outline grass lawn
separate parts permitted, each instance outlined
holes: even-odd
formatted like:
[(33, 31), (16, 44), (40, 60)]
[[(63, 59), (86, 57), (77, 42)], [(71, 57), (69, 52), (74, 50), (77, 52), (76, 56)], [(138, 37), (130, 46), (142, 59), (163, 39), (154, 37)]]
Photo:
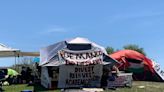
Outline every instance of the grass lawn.
[(134, 83), (133, 81), (133, 85), (132, 88), (118, 88), (115, 90), (114, 91), (112, 90), (109, 91), (109, 90), (104, 91), (107, 92), (164, 92), (164, 83), (156, 82), (149, 82), (139, 81), (135, 81)]
[[(103, 92), (164, 92), (164, 83), (156, 82), (150, 82), (138, 81), (134, 81), (133, 84), (132, 88), (118, 88), (115, 90), (106, 90)], [(25, 84), (19, 84), (17, 85), (3, 86), (3, 88), (4, 92), (20, 92), (22, 90), (34, 90), (35, 88), (36, 92), (60, 92), (59, 88), (58, 90), (48, 90), (38, 85), (32, 86), (28, 86)]]
[(28, 86), (25, 84), (15, 84), (17, 85), (4, 86), (3, 87), (4, 92), (21, 92), (23, 90), (33, 90), (33, 86)]
[(3, 88), (4, 92), (21, 92), (23, 90), (32, 90), (32, 92), (35, 88), (36, 92), (60, 92), (60, 90), (48, 90), (43, 87), (39, 85), (29, 86), (26, 84), (15, 84), (17, 85), (3, 86)]

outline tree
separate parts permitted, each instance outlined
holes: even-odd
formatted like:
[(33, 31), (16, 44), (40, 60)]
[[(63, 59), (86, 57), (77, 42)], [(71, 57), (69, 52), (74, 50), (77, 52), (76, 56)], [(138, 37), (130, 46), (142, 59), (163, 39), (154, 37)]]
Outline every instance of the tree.
[(130, 45), (126, 45), (122, 48), (126, 49), (133, 50), (138, 52), (146, 56), (146, 54), (143, 48), (141, 48), (137, 45), (133, 44), (128, 44)]
[(24, 67), (28, 67), (32, 69), (34, 68), (34, 64), (33, 59), (32, 57), (22, 57), (19, 62), (19, 63), (12, 65), (11, 68), (16, 70), (16, 71), (20, 73), (22, 69), (21, 69), (24, 65)]
[(111, 54), (116, 51), (114, 49), (113, 47), (106, 47), (106, 50), (108, 54)]

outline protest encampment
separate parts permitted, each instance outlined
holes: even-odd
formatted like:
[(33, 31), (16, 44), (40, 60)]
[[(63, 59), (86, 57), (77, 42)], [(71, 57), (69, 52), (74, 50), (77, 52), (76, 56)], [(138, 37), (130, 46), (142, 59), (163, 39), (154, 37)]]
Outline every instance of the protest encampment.
[(164, 92), (164, 49), (162, 44), (164, 41), (163, 36), (164, 38), (164, 10), (164, 0), (83, 0), (9, 0), (1, 0), (0, 3), (0, 92)]
[[(41, 49), (40, 52), (40, 56), (41, 60), (39, 64), (40, 65), (42, 69), (41, 74), (41, 83), (44, 87), (49, 88), (76, 88), (91, 87), (89, 88), (101, 87), (101, 79), (106, 69), (107, 73), (113, 71), (111, 70), (110, 70), (114, 65), (118, 63), (118, 62), (107, 55), (105, 48), (102, 47), (95, 43), (88, 40), (89, 39), (83, 38), (78, 37), (73, 39), (69, 40), (62, 41), (49, 46)], [(107, 79), (104, 81), (107, 81), (108, 77), (108, 73), (107, 75)], [(129, 80), (127, 81), (131, 81), (133, 80)]]

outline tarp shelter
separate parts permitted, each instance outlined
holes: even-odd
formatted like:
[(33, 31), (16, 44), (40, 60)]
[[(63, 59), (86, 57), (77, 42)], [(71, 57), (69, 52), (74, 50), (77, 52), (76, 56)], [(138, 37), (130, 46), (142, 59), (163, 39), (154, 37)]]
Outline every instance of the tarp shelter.
[[(51, 88), (51, 80), (48, 75), (48, 71), (49, 72), (47, 67), (52, 66), (59, 66), (59, 81), (58, 86), (59, 88), (72, 87), (76, 87), (83, 86), (84, 83), (84, 80), (86, 80), (85, 82), (90, 83), (92, 82), (87, 81), (91, 79), (88, 77), (90, 76), (86, 76), (83, 74), (82, 74), (85, 70), (85, 74), (89, 72), (91, 75), (90, 77), (93, 77), (92, 75), (94, 75), (94, 78), (93, 78), (94, 82), (90, 85), (94, 84), (94, 86), (98, 84), (98, 85), (100, 84), (95, 82), (99, 82), (100, 82), (102, 71), (102, 65), (104, 64), (108, 64), (112, 65), (118, 62), (108, 56), (106, 51), (105, 48), (93, 42), (88, 40), (89, 39), (83, 38), (78, 37), (76, 38), (62, 41), (49, 46), (41, 49), (40, 52), (40, 62), (39, 64), (42, 68), (41, 77), (41, 83), (44, 87), (49, 88)], [(75, 76), (78, 72), (78, 76), (75, 77)], [(99, 63), (95, 65), (94, 66), (95, 63)], [(84, 64), (83, 66), (80, 64)]]
[(83, 38), (78, 37), (73, 39), (67, 40), (65, 40), (54, 44), (47, 47), (41, 49), (40, 52), (40, 58), (41, 60), (39, 64), (41, 66), (58, 66), (62, 64), (65, 64), (65, 62), (61, 62), (59, 59), (58, 53), (59, 51), (64, 49), (76, 51), (83, 50), (91, 50), (91, 49), (95, 50), (97, 49), (102, 51), (104, 56), (103, 55), (104, 62), (102, 63), (107, 64), (108, 64), (112, 62), (114, 62), (111, 64), (118, 63), (117, 61), (113, 59), (109, 56), (108, 56), (106, 51), (105, 48), (93, 42), (88, 40), (89, 39)]
[[(122, 50), (118, 51), (110, 55), (109, 56), (113, 58), (114, 59), (115, 59), (120, 62), (120, 65), (118, 65), (119, 70), (125, 71), (128, 72), (132, 72), (133, 74), (133, 79), (136, 80), (142, 80), (146, 81), (144, 80), (155, 81), (162, 81), (162, 77), (159, 76), (155, 70), (154, 63), (153, 61), (142, 54), (138, 52), (131, 50)], [(162, 75), (164, 75), (163, 73)]]

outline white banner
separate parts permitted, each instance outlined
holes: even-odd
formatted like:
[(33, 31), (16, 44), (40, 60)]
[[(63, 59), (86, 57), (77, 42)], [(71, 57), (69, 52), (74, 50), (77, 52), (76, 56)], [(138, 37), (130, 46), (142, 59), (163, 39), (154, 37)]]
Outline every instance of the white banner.
[(153, 67), (156, 72), (162, 79), (163, 81), (164, 79), (164, 70), (162, 70), (159, 64), (154, 62), (153, 63)]
[(59, 69), (59, 75), (58, 88), (62, 88), (75, 87), (100, 87), (100, 83), (102, 74), (102, 69), (103, 65), (99, 64), (95, 65), (84, 65), (86, 66), (82, 65), (61, 65)]
[(73, 51), (67, 50), (63, 50), (59, 52), (60, 60), (64, 62), (66, 62), (66, 64), (73, 64), (82, 65), (97, 64), (102, 64), (103, 60), (103, 53), (100, 51), (91, 50), (83, 51)]

